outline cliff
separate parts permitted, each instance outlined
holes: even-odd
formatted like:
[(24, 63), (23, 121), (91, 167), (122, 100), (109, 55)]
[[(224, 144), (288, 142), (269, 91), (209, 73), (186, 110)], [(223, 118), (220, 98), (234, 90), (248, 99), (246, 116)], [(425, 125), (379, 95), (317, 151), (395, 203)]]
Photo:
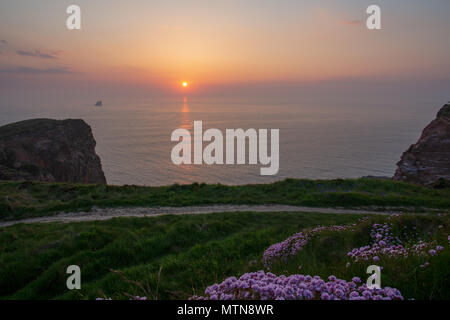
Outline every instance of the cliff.
[(431, 122), (424, 130), (420, 138), (416, 144), (411, 145), (409, 149), (403, 153), (394, 177), (395, 180), (399, 180), (428, 185), (443, 179), (450, 180), (450, 103), (443, 106), (437, 115), (436, 119)]
[(49, 119), (33, 119), (10, 124), (0, 127), (0, 180), (26, 180), (85, 183), (105, 184), (106, 182), (100, 159), (95, 152), (96, 142), (92, 134), (90, 126), (80, 119), (55, 120)]

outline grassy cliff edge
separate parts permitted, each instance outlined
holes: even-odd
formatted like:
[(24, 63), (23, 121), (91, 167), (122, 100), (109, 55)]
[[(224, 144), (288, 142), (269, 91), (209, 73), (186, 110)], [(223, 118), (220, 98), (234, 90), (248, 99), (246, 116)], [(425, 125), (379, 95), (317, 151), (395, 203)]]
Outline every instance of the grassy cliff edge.
[(368, 178), (354, 179), (316, 180), (289, 179), (269, 184), (259, 184), (235, 186), (200, 184), (196, 183), (189, 185), (174, 185), (161, 187), (94, 185), (59, 183), (21, 182), (0, 182), (0, 220), (8, 220), (47, 215), (62, 211), (69, 211), (89, 210), (93, 207), (136, 207), (179, 206), (229, 204), (280, 204), (317, 207), (342, 207), (349, 208), (372, 207), (406, 207), (412, 210), (421, 210), (421, 208), (431, 208), (446, 210), (450, 208), (450, 188), (437, 189), (396, 181)]

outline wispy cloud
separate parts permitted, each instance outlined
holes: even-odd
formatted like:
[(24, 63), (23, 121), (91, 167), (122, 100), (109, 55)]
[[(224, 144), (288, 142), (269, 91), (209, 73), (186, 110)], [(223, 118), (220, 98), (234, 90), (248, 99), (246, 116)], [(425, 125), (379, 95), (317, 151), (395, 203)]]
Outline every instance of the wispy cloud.
[(8, 44), (8, 41), (4, 40), (0, 40), (0, 44)]
[(6, 68), (0, 69), (0, 73), (15, 74), (41, 75), (46, 74), (69, 74), (74, 73), (67, 67), (60, 67), (48, 68), (42, 69), (29, 67), (21, 66), (16, 66), (18, 67)]
[(47, 53), (41, 52), (38, 50), (32, 51), (18, 50), (15, 52), (19, 55), (23, 56), (40, 58), (45, 59), (58, 59), (57, 55), (58, 53), (57, 52)]

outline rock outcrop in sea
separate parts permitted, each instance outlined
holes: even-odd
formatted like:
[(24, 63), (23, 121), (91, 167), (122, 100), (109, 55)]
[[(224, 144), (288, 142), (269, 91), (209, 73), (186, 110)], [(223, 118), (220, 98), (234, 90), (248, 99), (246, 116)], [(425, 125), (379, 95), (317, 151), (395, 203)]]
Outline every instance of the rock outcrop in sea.
[(55, 120), (49, 119), (33, 119), (10, 124), (0, 127), (0, 180), (24, 180), (39, 181), (106, 184), (106, 179), (101, 165), (101, 161), (95, 150), (96, 142), (93, 136), (91, 128), (87, 123), (80, 119)]
[(407, 151), (403, 153), (394, 177), (395, 180), (405, 181), (427, 185), (433, 184), (440, 181), (450, 181), (450, 102), (442, 107), (438, 113), (436, 118), (424, 129), (420, 138), (416, 144), (411, 145)]

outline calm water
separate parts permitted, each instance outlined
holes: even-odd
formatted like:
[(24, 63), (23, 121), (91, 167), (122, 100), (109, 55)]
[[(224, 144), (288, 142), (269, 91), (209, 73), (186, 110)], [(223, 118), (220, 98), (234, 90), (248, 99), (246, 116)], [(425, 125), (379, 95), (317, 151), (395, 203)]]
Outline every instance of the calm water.
[[(391, 176), (403, 151), (418, 138), (424, 126), (433, 119), (440, 103), (433, 102), (416, 104), (405, 103), (377, 105), (320, 104), (257, 102), (236, 99), (230, 100), (194, 99), (179, 97), (171, 99), (150, 99), (115, 101), (104, 101), (104, 107), (92, 107), (94, 101), (69, 102), (62, 99), (36, 101), (16, 100), (1, 102), (0, 124), (37, 117), (66, 118), (83, 118), (92, 128), (97, 144), (97, 152), (100, 156), (107, 179), (110, 184), (161, 185), (198, 182), (232, 184), (261, 183), (283, 179), (287, 177), (302, 178), (322, 178), (359, 177), (368, 175)], [(228, 128), (280, 128), (280, 170), (276, 176), (264, 177), (259, 174), (260, 165), (250, 166), (237, 165), (233, 166), (218, 165), (212, 166), (177, 166), (172, 164), (170, 154), (173, 144), (169, 139), (173, 130), (180, 127), (192, 129), (194, 120), (202, 120), (204, 129), (213, 128), (224, 130)]]

